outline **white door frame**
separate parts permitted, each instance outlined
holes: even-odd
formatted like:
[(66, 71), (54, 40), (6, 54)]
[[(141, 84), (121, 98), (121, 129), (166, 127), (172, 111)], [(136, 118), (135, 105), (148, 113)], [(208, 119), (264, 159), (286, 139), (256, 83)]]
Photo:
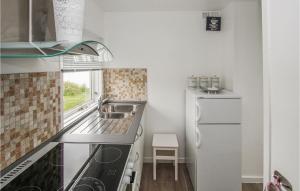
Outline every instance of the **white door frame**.
[[(300, 184), (299, 180), (300, 174), (300, 169), (299, 160), (293, 160), (299, 168), (293, 168), (293, 163), (288, 164), (286, 159), (287, 167), (286, 169), (280, 162), (277, 157), (281, 155), (275, 149), (276, 144), (272, 146), (275, 142), (273, 139), (277, 136), (278, 139), (278, 124), (272, 124), (272, 121), (275, 121), (282, 125), (283, 121), (273, 118), (274, 115), (278, 117), (278, 106), (275, 101), (281, 102), (285, 99), (283, 95), (280, 95), (280, 100), (279, 101), (277, 95), (271, 95), (275, 92), (279, 92), (278, 85), (273, 83), (280, 82), (277, 74), (283, 74), (283, 77), (289, 78), (287, 71), (290, 72), (294, 79), (286, 82), (294, 84), (294, 80), (298, 80), (297, 86), (297, 90), (292, 92), (293, 94), (286, 94), (288, 98), (298, 92), (300, 96), (300, 85), (299, 81), (300, 67), (300, 51), (299, 46), (300, 42), (299, 33), (293, 33), (291, 29), (287, 30), (288, 34), (282, 33), (284, 30), (286, 25), (291, 23), (287, 22), (282, 24), (281, 22), (289, 21), (293, 21), (298, 28), (294, 28), (300, 31), (300, 26), (299, 22), (300, 18), (299, 12), (300, 8), (300, 4), (298, 0), (289, 0), (281, 3), (280, 0), (262, 0), (262, 18), (263, 40), (263, 71), (264, 113), (264, 184), (272, 179), (272, 170), (277, 168), (278, 165), (280, 169), (286, 173), (282, 175), (287, 175), (293, 185), (294, 189), (300, 188)], [(283, 119), (290, 125), (286, 132), (290, 132), (290, 135), (293, 135), (293, 145), (288, 145), (290, 150), (294, 146), (299, 149), (299, 151), (295, 150), (296, 154), (292, 157), (299, 157), (300, 160), (300, 143), (299, 139), (300, 135), (300, 129), (299, 125), (300, 119), (300, 107), (299, 96), (297, 99), (293, 96), (294, 101), (298, 103), (296, 112), (295, 107), (291, 107), (293, 114), (297, 112), (299, 117), (291, 119), (293, 121), (288, 121), (290, 118)], [(287, 66), (283, 66), (282, 63), (276, 63), (276, 59), (286, 56), (293, 59), (288, 62)], [(287, 51), (282, 55), (277, 56), (274, 52), (279, 54), (282, 50)], [(282, 71), (282, 73), (278, 73), (279, 69), (286, 69), (283, 67), (287, 67), (286, 71)], [(297, 123), (299, 130), (295, 130), (295, 126), (290, 127)], [(294, 136), (293, 132), (298, 132), (298, 136)], [(290, 34), (290, 33), (296, 36), (283, 36)], [(287, 43), (281, 40), (287, 38)], [(292, 51), (296, 48), (299, 53)], [(278, 19), (283, 15), (283, 20)], [(276, 109), (272, 108), (273, 103)], [(291, 49), (286, 49), (290, 46), (291, 44)], [(284, 111), (289, 111), (286, 107)], [(288, 20), (292, 18), (296, 20)], [(278, 37), (280, 41), (276, 41)], [(292, 70), (296, 68), (298, 71)], [(295, 72), (299, 73), (296, 76)], [(270, 31), (272, 30), (279, 30), (277, 31)], [(282, 147), (278, 149), (283, 150)], [(298, 42), (294, 39), (297, 38)], [(286, 47), (285, 49), (281, 47)], [(282, 86), (283, 83), (279, 85)]]
[(263, 107), (264, 133), (263, 137), (264, 139), (263, 144), (264, 142), (264, 164), (263, 162), (264, 170), (263, 172), (264, 176), (264, 184), (265, 184), (270, 180), (271, 176), (271, 103), (270, 105), (271, 100), (271, 96), (270, 92), (271, 84), (270, 75), (271, 75), (270, 71), (270, 67), (271, 67), (268, 61), (268, 52), (269, 46), (268, 48), (269, 43), (268, 39), (269, 35), (268, 36), (269, 30), (268, 25), (269, 11), (268, 0), (262, 0), (262, 17), (263, 51)]

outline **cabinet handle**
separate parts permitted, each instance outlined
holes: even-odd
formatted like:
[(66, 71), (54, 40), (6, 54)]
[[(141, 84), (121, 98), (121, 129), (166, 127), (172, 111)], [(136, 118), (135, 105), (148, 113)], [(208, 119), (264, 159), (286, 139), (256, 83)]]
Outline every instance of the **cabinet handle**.
[(144, 129), (143, 131), (143, 127), (144, 126), (140, 125), (141, 129), (141, 134), (140, 132), (139, 137), (142, 136)]
[(264, 191), (293, 191), (293, 188), (291, 184), (279, 171), (275, 170), (274, 174), (273, 175), (274, 180), (268, 183), (265, 188)]
[(141, 124), (140, 125), (141, 132), (139, 134), (138, 131), (135, 139), (136, 142), (139, 138), (140, 137), (141, 137), (143, 133), (143, 128)]
[(197, 100), (196, 105), (196, 119), (197, 123), (198, 123), (201, 117), (201, 110), (200, 105)]
[(138, 152), (136, 152), (136, 156), (134, 162), (137, 162), (139, 160), (140, 156)]
[(197, 128), (196, 129), (196, 147), (199, 148), (201, 147), (202, 137), (200, 130)]
[(281, 190), (291, 191), (293, 190), (293, 186), (291, 184), (279, 171), (275, 170), (275, 171), (273, 176), (277, 184), (278, 185), (279, 185)]

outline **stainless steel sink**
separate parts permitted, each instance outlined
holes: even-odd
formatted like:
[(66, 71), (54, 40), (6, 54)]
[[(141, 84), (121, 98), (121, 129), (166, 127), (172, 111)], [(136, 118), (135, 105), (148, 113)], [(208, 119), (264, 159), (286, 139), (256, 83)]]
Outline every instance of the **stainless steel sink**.
[(100, 112), (99, 117), (103, 119), (121, 119), (129, 117), (131, 115), (130, 113), (118, 112)]
[(120, 103), (108, 103), (103, 105), (102, 104), (101, 111), (102, 112), (117, 112), (130, 113), (134, 114), (136, 112), (138, 104), (134, 104)]

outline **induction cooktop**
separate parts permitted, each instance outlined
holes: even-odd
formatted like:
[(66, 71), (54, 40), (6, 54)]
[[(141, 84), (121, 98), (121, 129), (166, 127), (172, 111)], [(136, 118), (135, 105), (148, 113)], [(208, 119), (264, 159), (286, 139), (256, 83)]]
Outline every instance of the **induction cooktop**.
[(1, 191), (63, 191), (67, 190), (82, 191), (117, 191), (129, 154), (131, 146), (129, 145), (112, 145), (92, 144), (58, 143), (50, 143), (44, 149), (33, 155), (28, 159), (22, 167), (17, 167), (3, 176), (1, 178)]

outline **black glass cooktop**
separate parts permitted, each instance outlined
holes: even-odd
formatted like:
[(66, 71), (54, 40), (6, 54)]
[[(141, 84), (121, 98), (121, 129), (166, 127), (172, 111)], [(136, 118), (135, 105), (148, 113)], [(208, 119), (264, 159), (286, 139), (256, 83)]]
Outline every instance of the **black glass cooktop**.
[(66, 190), (83, 191), (117, 191), (130, 150), (130, 145), (110, 145), (88, 144), (59, 143), (53, 148), (35, 162), (23, 172), (1, 189), (1, 191), (62, 191)]

